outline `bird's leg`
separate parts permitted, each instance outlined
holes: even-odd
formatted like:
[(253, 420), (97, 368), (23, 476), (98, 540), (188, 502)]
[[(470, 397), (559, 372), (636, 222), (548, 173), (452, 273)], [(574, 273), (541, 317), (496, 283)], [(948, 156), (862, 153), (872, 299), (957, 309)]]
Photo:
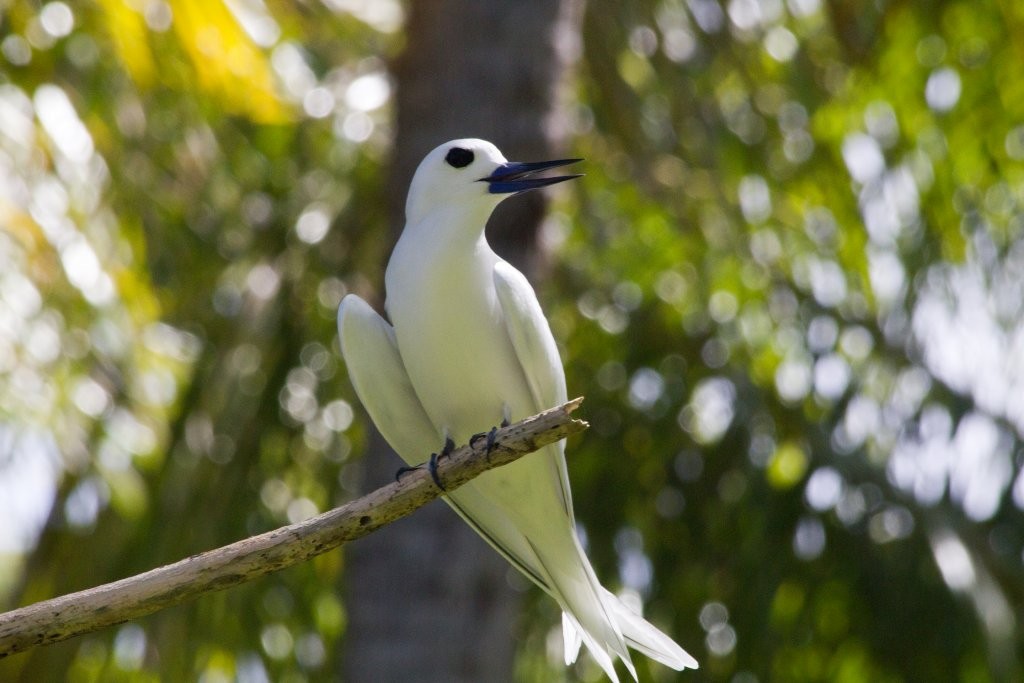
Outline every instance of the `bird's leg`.
[(449, 435), (445, 441), (445, 443), (440, 453), (437, 455), (438, 459), (448, 457), (455, 448), (455, 444)]

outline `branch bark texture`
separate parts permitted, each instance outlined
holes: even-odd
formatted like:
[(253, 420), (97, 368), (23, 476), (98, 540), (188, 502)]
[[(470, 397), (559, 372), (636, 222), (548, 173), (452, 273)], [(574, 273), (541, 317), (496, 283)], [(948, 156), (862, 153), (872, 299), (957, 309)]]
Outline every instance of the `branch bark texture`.
[[(38, 646), (53, 643), (138, 618), (213, 591), (221, 590), (296, 564), (355, 540), (407, 515), (443, 494), (424, 467), (402, 475), (401, 479), (356, 500), (315, 517), (108, 584), (45, 601), (0, 614), (0, 658)], [(453, 490), (488, 470), (505, 464), (586, 428), (588, 423), (569, 417), (583, 400), (579, 398), (499, 430), (492, 451), (487, 455), (485, 438), (461, 447), (437, 463), (437, 473), (446, 490)]]

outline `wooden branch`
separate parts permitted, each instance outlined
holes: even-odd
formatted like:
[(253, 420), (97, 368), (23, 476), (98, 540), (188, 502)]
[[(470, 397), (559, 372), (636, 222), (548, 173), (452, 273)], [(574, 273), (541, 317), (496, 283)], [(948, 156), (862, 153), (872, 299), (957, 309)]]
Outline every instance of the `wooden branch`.
[[(400, 480), (344, 505), (300, 523), (290, 525), (115, 582), (26, 606), (0, 615), (0, 657), (63, 640), (138, 618), (211, 592), (224, 589), (307, 560), (367, 534), (410, 513), (441, 495), (426, 467), (403, 474)], [(487, 457), (485, 439), (461, 447), (437, 463), (437, 473), (448, 492), (453, 490), (489, 469), (501, 466), (586, 428), (588, 423), (569, 417), (583, 400), (579, 398), (497, 431), (494, 447)]]

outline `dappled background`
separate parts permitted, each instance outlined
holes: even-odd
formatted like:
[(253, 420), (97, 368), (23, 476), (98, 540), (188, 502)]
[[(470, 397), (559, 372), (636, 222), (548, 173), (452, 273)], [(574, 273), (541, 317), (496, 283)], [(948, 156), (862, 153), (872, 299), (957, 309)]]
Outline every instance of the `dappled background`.
[[(581, 531), (604, 584), (628, 596), (702, 662), (679, 681), (1004, 681), (1024, 679), (1024, 41), (1024, 6), (1005, 0), (841, 2), (837, 0), (596, 1), (571, 5), (556, 34), (568, 71), (559, 78), (550, 136), (565, 152), (586, 158), (585, 179), (558, 188), (537, 237), (533, 275), (591, 430), (569, 443), (569, 466)], [(444, 13), (452, 1), (105, 0), (83, 3), (14, 1), (0, 4), (0, 603), (11, 607), (118, 578), (328, 509), (363, 491), (363, 454), (372, 438), (339, 359), (333, 318), (342, 295), (355, 290), (380, 302), (383, 265), (394, 239), (389, 214), (396, 120), (397, 54), (419, 48), (414, 5)], [(333, 552), (298, 568), (132, 624), (0, 662), (0, 680), (334, 681), (344, 669), (346, 552)], [(563, 669), (556, 607), (510, 575), (502, 589), (525, 596), (512, 616), (516, 680), (598, 679), (591, 662)], [(674, 681), (674, 672), (642, 662), (643, 680)], [(517, 25), (496, 21), (465, 28), (516, 36)], [(462, 40), (456, 31), (445, 46), (457, 61)]]

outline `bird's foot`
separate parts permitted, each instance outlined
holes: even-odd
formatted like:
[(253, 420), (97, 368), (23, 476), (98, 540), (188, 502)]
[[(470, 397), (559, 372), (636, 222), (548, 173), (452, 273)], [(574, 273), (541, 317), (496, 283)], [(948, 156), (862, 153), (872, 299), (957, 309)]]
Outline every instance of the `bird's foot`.
[[(447, 490), (442, 483), (437, 472), (437, 464), (440, 458), (448, 457), (455, 448), (455, 442), (448, 436), (440, 453), (432, 453), (429, 460), (426, 464), (435, 483), (441, 490)], [(398, 482), (403, 474), (420, 469), (425, 465), (421, 464), (416, 466), (404, 466), (399, 468), (395, 474), (395, 481)]]
[[(483, 432), (475, 434), (470, 437), (470, 444), (475, 446), (475, 442), (486, 437), (485, 458), (490, 462), (490, 454), (495, 446), (498, 427), (493, 427), (490, 431), (485, 433)], [(500, 425), (501, 428), (507, 427), (510, 424), (508, 420), (503, 418)]]
[(435, 485), (442, 491), (446, 491), (446, 488), (443, 484), (439, 476), (437, 469), (437, 465), (439, 457), (446, 456), (449, 454), (443, 451), (440, 455), (432, 453), (428, 463), (428, 468)]
[[(442, 451), (442, 454), (432, 453), (429, 460), (426, 465), (435, 484), (442, 491), (446, 490), (439, 476), (437, 469), (437, 465), (439, 458), (449, 454)], [(415, 466), (404, 466), (399, 468), (395, 474), (395, 482), (400, 481), (402, 475), (407, 473), (421, 469), (424, 465)]]
[[(485, 456), (488, 462), (490, 462), (490, 454), (495, 446), (496, 438), (498, 427), (493, 427), (486, 435), (487, 439), (485, 452)], [(503, 418), (500, 425), (501, 428), (505, 428), (509, 425), (509, 421)]]
[(436, 454), (432, 453), (429, 461), (428, 466), (432, 479), (439, 489), (445, 492), (446, 488), (442, 483), (437, 471), (437, 463), (443, 458), (448, 458), (455, 448), (455, 443), (450, 437), (446, 437), (444, 446), (440, 452)]
[(485, 456), (488, 461), (490, 461), (490, 454), (494, 448), (496, 437), (498, 427), (493, 427), (487, 434), (487, 439), (485, 451)]

